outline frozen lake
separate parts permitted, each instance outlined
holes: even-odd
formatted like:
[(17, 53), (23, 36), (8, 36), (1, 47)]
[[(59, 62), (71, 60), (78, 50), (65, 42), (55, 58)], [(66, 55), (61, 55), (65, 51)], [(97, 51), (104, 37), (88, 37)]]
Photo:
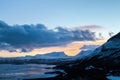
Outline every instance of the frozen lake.
[(39, 78), (40, 75), (44, 75), (44, 73), (54, 71), (52, 68), (53, 67), (55, 67), (55, 65), (39, 64), (23, 64), (19, 65), (9, 64), (0, 64), (0, 79), (5, 80), (15, 80), (19, 79), (32, 78), (30, 77), (35, 78), (39, 77), (37, 78)]

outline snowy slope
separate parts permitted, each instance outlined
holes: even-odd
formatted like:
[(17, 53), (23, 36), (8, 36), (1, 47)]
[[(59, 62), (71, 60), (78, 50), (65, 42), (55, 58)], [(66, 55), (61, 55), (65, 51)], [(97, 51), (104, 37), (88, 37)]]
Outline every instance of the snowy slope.
[(120, 33), (118, 33), (118, 34), (109, 39), (107, 42), (95, 50), (91, 55), (92, 57), (97, 55), (101, 55), (98, 57), (101, 58), (107, 57), (112, 58), (119, 57), (120, 55)]
[[(73, 78), (74, 78), (74, 75), (78, 75), (78, 77), (82, 76), (91, 78), (93, 78), (89, 80), (107, 80), (107, 78), (111, 80), (120, 80), (120, 78), (118, 77), (110, 77), (115, 75), (120, 76), (120, 33), (118, 33), (118, 34), (109, 39), (106, 43), (96, 49), (92, 52), (88, 51), (85, 52), (85, 54), (82, 54), (82, 53), (77, 56), (81, 55), (79, 56), (86, 56), (81, 58), (80, 59), (69, 63), (65, 63), (61, 64), (56, 67), (58, 69), (63, 69), (67, 74), (66, 76)], [(79, 78), (75, 79), (78, 80), (78, 79)]]
[(84, 59), (88, 58), (92, 53), (93, 55), (93, 51), (100, 46), (98, 45), (84, 45), (81, 49), (80, 47), (81, 52), (74, 57), (72, 58), (77, 59)]
[(57, 58), (55, 59), (62, 58), (68, 58), (68, 56), (63, 52), (51, 52), (53, 53), (42, 54), (38, 54), (32, 58), (36, 58), (37, 60), (37, 58), (44, 59), (53, 59)]
[(83, 58), (89, 55), (98, 47), (100, 46), (98, 45), (84, 45), (81, 49), (80, 47), (81, 52), (79, 54), (75, 56), (68, 56), (63, 52), (55, 52), (44, 54), (37, 54), (37, 55), (32, 57), (32, 58), (39, 59), (55, 59), (66, 58), (64, 59), (71, 58), (72, 59)]

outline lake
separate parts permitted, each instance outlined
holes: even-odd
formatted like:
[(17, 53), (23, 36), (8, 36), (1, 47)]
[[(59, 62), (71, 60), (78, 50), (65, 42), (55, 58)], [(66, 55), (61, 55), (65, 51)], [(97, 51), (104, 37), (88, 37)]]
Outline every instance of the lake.
[(55, 65), (40, 64), (24, 64), (20, 65), (10, 64), (0, 64), (0, 79), (5, 80), (19, 80), (17, 79), (21, 80), (19, 79), (33, 78), (38, 78), (42, 75), (44, 75), (44, 73), (49, 72), (55, 71), (51, 68), (55, 67)]

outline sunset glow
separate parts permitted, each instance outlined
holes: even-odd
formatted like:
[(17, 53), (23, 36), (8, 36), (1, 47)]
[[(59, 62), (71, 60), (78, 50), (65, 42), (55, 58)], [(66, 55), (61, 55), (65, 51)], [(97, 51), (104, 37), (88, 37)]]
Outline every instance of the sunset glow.
[(54, 52), (63, 52), (67, 55), (69, 56), (73, 56), (77, 55), (80, 51), (80, 48), (84, 46), (82, 45), (87, 45), (85, 44), (90, 45), (101, 45), (106, 42), (107, 39), (103, 39), (105, 40), (90, 41), (78, 41), (70, 42), (72, 43), (65, 45), (67, 46), (55, 46), (51, 47), (37, 48), (33, 50), (30, 52), (22, 53), (24, 52), (20, 53), (12, 52), (4, 51), (0, 51), (0, 57), (16, 57), (30, 55), (31, 56), (35, 56), (37, 54), (44, 54)]

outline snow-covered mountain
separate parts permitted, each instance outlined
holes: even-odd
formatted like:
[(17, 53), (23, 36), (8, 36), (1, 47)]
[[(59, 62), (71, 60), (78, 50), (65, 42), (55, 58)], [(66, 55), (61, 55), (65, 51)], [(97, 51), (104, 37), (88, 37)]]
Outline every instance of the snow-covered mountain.
[(105, 63), (107, 61), (111, 63), (120, 63), (120, 33), (118, 33), (118, 34), (109, 39), (107, 42), (98, 48), (91, 54), (92, 58), (95, 57), (97, 57), (100, 61), (100, 59), (103, 60), (104, 58)]
[(79, 49), (86, 50), (94, 50), (101, 45), (85, 45)]
[[(63, 80), (65, 78), (70, 80), (72, 79), (76, 80), (80, 80), (81, 78), (86, 77), (90, 79), (88, 80), (108, 80), (107, 77), (108, 76), (114, 75), (116, 76), (120, 76), (120, 33), (118, 33), (118, 34), (109, 39), (106, 43), (94, 50), (93, 52), (86, 56), (74, 61), (69, 63), (65, 63), (61, 64), (56, 67), (57, 69), (61, 69), (65, 71), (66, 72), (66, 76), (62, 76)], [(89, 51), (88, 52), (89, 54)]]
[(63, 52), (50, 52), (52, 53), (42, 54), (38, 54), (34, 56), (26, 55), (28, 56), (23, 57), (19, 57), (16, 59), (22, 59), (22, 60), (26, 59), (30, 60), (31, 59), (58, 59), (65, 58), (69, 58), (69, 56), (68, 56)]
[(75, 56), (69, 56), (67, 55), (63, 52), (53, 52), (45, 54), (38, 54), (34, 56), (32, 56), (28, 55), (24, 57), (20, 57), (6, 58), (0, 58), (0, 62), (5, 63), (15, 63), (20, 62), (22, 64), (23, 63), (27, 63), (25, 64), (30, 63), (32, 62), (33, 63), (39, 62), (40, 64), (41, 62), (44, 63), (45, 61), (45, 64), (47, 60), (47, 63), (52, 63), (50, 62), (55, 63), (53, 62), (57, 63), (55, 62), (61, 62), (61, 64), (64, 60), (66, 62), (72, 61), (77, 59), (81, 59), (86, 57), (90, 55), (93, 51), (94, 49), (98, 47), (98, 45), (85, 45), (81, 48), (79, 49), (82, 51)]
[(103, 67), (108, 69), (111, 68), (116, 68), (120, 67), (119, 63), (120, 65), (120, 33), (118, 33), (118, 34), (109, 39), (106, 43), (96, 49), (90, 54), (86, 57), (84, 57), (84, 59), (83, 64), (85, 60), (86, 63), (86, 66), (91, 65), (98, 67)]
[(6, 58), (1, 58), (0, 63), (2, 64), (6, 64), (4, 63), (8, 64), (6, 63), (15, 64), (27, 64), (31, 63), (32, 65), (32, 63), (37, 64), (37, 63), (41, 64), (45, 63), (43, 64), (54, 64), (52, 63), (57, 64), (60, 62), (62, 63), (62, 61), (66, 61), (71, 59), (71, 57), (66, 55), (64, 52), (51, 52), (53, 53), (42, 54), (38, 54), (34, 56), (32, 56), (28, 55), (24, 57), (20, 57)]
[(32, 58), (36, 58), (37, 60), (37, 58), (46, 59), (53, 59), (57, 58), (55, 59), (62, 58), (67, 58), (68, 56), (63, 52), (51, 52), (53, 53), (42, 54), (38, 54)]
[(85, 45), (79, 49), (82, 51), (74, 57), (78, 59), (79, 57), (79, 59), (83, 59), (90, 56), (93, 52), (95, 49), (99, 47), (99, 45)]
[(67, 55), (63, 52), (53, 52), (45, 54), (38, 54), (34, 56), (30, 56), (20, 57), (22, 59), (63, 59), (72, 58), (70, 59), (84, 58), (86, 56), (90, 55), (93, 51), (94, 50), (100, 45), (85, 45), (81, 48), (80, 47), (81, 52), (77, 55), (75, 56), (69, 56)]

